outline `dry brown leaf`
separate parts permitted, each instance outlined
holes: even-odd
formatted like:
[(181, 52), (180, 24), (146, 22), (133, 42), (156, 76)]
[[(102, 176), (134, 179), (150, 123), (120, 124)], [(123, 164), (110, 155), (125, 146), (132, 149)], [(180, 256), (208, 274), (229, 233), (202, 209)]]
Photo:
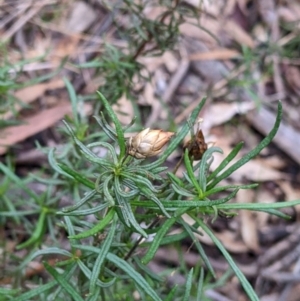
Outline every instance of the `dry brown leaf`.
[(97, 16), (95, 11), (86, 2), (82, 1), (74, 1), (72, 4), (70, 15), (63, 26), (63, 28), (64, 28), (71, 33), (80, 33), (84, 31), (90, 27), (92, 23), (96, 20)]
[(153, 104), (157, 102), (157, 100), (154, 96), (155, 93), (153, 84), (151, 82), (147, 82), (144, 89), (143, 97), (141, 99), (140, 97), (139, 103), (144, 105), (148, 105), (152, 106)]
[(286, 167), (287, 163), (286, 161), (279, 157), (274, 155), (275, 156), (272, 156), (264, 158), (264, 164), (269, 167), (271, 168), (278, 169), (276, 170)]
[(138, 58), (138, 60), (141, 64), (145, 65), (146, 68), (149, 73), (151, 73), (158, 69), (160, 66), (164, 64), (164, 60), (162, 56), (159, 56), (155, 57), (142, 57)]
[[(70, 102), (60, 102), (58, 105), (50, 109), (45, 110), (33, 116), (31, 116), (23, 120), (24, 124), (17, 126), (5, 128), (4, 130), (0, 131), (1, 146), (0, 147), (0, 155), (5, 153), (9, 147), (33, 135), (46, 129), (64, 117), (64, 115), (72, 113), (72, 108)], [(91, 113), (91, 106), (85, 103), (84, 109), (87, 113)]]
[(247, 46), (252, 49), (256, 46), (255, 45), (253, 38), (241, 27), (236, 23), (230, 20), (227, 20), (223, 26), (223, 28), (231, 38), (241, 45)]
[(73, 36), (68, 36), (59, 40), (50, 54), (51, 56), (51, 61), (58, 62), (56, 61), (60, 62), (63, 57), (69, 56), (76, 55), (78, 50), (79, 37)]
[(118, 118), (123, 125), (127, 125), (131, 122), (134, 117), (134, 111), (133, 106), (131, 101), (127, 99), (125, 95), (123, 95), (118, 101), (117, 103), (112, 106), (112, 108), (116, 114)]
[(180, 25), (179, 29), (182, 35), (193, 38), (198, 39), (196, 40), (202, 41), (210, 45), (211, 46), (216, 46), (218, 45), (218, 41), (213, 37), (215, 36), (219, 36), (219, 33), (221, 29), (221, 26), (219, 21), (212, 18), (206, 15), (202, 15), (204, 16), (201, 16), (201, 28), (198, 27), (197, 24), (193, 25), (195, 20), (191, 19), (187, 19), (187, 22), (184, 23)]
[[(259, 252), (260, 249), (259, 244), (257, 226), (257, 222), (254, 216), (253, 212), (252, 212), (248, 210), (241, 210), (239, 213), (240, 217), (241, 227), (241, 235), (243, 239), (244, 242), (249, 249), (255, 252)], [(254, 199), (254, 191), (252, 190), (240, 190), (236, 197), (236, 201), (239, 203), (252, 203)]]
[(226, 60), (236, 58), (241, 56), (240, 52), (237, 51), (232, 49), (220, 48), (222, 49), (216, 49), (205, 52), (194, 53), (189, 56), (189, 60)]
[(299, 96), (300, 96), (300, 71), (298, 67), (290, 65), (286, 65), (285, 70), (285, 78), (288, 84), (293, 91)]
[(268, 29), (264, 26), (261, 24), (256, 24), (253, 29), (252, 31), (255, 39), (258, 43), (266, 43), (268, 42), (269, 36)]
[[(287, 201), (291, 201), (295, 200), (300, 199), (300, 189), (298, 188), (292, 187), (291, 183), (288, 181), (279, 181), (278, 184), (281, 188), (285, 194), (285, 200)], [(299, 207), (298, 205), (297, 208)]]
[(170, 73), (172, 73), (176, 71), (178, 67), (179, 63), (178, 59), (175, 57), (174, 53), (170, 51), (165, 51), (162, 57), (162, 58), (167, 69)]
[(47, 90), (52, 90), (62, 88), (65, 86), (64, 81), (61, 79), (57, 79), (44, 83), (42, 83), (27, 87), (22, 89), (15, 92), (15, 97), (28, 104), (44, 94)]
[(223, 12), (224, 8), (224, 1), (222, 0), (217, 0), (213, 1), (207, 0), (202, 0), (201, 3), (201, 9), (206, 13), (212, 15), (216, 17), (219, 17), (222, 12)]
[(289, 7), (285, 6), (281, 6), (277, 8), (278, 16), (281, 21), (288, 22), (297, 22), (299, 19), (300, 15), (297, 15), (297, 12), (293, 10)]
[(255, 159), (248, 162), (240, 168), (234, 172), (231, 176), (234, 180), (238, 181), (244, 179), (244, 178), (255, 182), (272, 181), (282, 179), (288, 179), (287, 175), (265, 165), (263, 159)]
[(203, 125), (206, 129), (208, 128), (212, 128), (213, 126), (220, 125), (230, 120), (231, 120), (231, 118), (237, 114), (244, 114), (251, 110), (255, 108), (255, 103), (253, 102), (246, 102), (240, 103), (234, 102), (232, 103), (220, 103), (212, 104), (204, 111), (204, 115), (202, 116), (204, 120), (205, 121)]
[[(39, 97), (40, 97), (48, 90), (52, 90), (62, 88), (65, 86), (63, 80), (59, 79), (55, 80), (53, 80), (49, 82), (45, 83), (38, 84), (21, 89), (15, 92), (14, 96), (19, 99), (23, 102), (27, 104), (31, 103)], [(14, 116), (10, 110), (1, 117), (6, 120)], [(17, 104), (14, 109), (15, 113), (16, 112), (20, 111), (22, 107), (21, 106)]]
[[(271, 204), (275, 202), (276, 200), (275, 196), (269, 190), (259, 187), (259, 188), (256, 195), (256, 202), (263, 203)], [(267, 223), (270, 217), (270, 214), (263, 212), (256, 212), (256, 219), (257, 225), (260, 229), (261, 228), (267, 225)]]

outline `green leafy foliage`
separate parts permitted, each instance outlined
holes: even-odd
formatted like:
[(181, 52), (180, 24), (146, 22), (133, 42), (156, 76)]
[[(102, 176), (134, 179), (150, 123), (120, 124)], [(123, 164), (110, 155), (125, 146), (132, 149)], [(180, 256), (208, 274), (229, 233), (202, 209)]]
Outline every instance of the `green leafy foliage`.
[[(201, 109), (205, 103), (205, 99), (196, 107), (189, 120), (175, 136), (163, 154), (155, 161), (151, 163), (128, 156), (128, 146), (123, 134), (129, 127), (122, 127), (104, 95), (97, 93), (105, 111), (94, 118), (107, 136), (104, 140), (85, 144), (85, 135), (78, 138), (83, 132), (77, 130), (80, 123), (80, 118), (65, 124), (73, 146), (58, 154), (55, 150), (49, 150), (49, 162), (57, 175), (56, 179), (42, 195), (38, 195), (30, 190), (25, 182), (15, 175), (9, 166), (0, 163), (0, 168), (6, 177), (2, 185), (2, 196), (13, 182), (32, 199), (32, 210), (14, 216), (15, 208), (9, 207), (1, 211), (0, 216), (19, 218), (28, 223), (27, 214), (38, 214), (38, 221), (27, 240), (21, 243), (18, 248), (33, 248), (42, 244), (45, 231), (52, 231), (54, 242), (57, 230), (53, 223), (58, 217), (69, 236), (70, 251), (57, 246), (35, 251), (23, 261), (20, 268), (38, 256), (43, 256), (44, 260), (49, 256), (57, 256), (58, 260), (55, 268), (45, 261), (45, 268), (54, 280), (20, 296), (15, 300), (23, 300), (40, 296), (45, 292), (53, 298), (61, 294), (72, 300), (102, 300), (106, 294), (114, 295), (115, 300), (121, 300), (126, 295), (117, 289), (126, 278), (141, 296), (145, 296), (146, 300), (170, 300), (170, 298), (189, 301), (192, 295), (198, 301), (206, 287), (203, 281), (203, 269), (200, 276), (201, 289), (194, 289), (199, 285), (195, 271), (191, 270), (184, 289), (173, 288), (168, 294), (158, 287), (158, 283), (162, 281), (146, 267), (153, 260), (157, 251), (161, 246), (174, 243), (188, 237), (193, 241), (205, 267), (211, 276), (215, 278), (215, 273), (201, 244), (195, 237), (199, 227), (209, 235), (230, 265), (251, 300), (259, 300), (248, 281), (203, 218), (209, 216), (214, 220), (220, 215), (234, 215), (236, 210), (244, 209), (262, 211), (285, 218), (289, 218), (277, 209), (298, 204), (300, 201), (265, 204), (261, 203), (241, 204), (230, 202), (241, 189), (253, 189), (257, 184), (219, 186), (220, 182), (254, 157), (271, 142), (279, 127), (282, 111), (281, 103), (278, 104), (278, 112), (275, 124), (269, 135), (253, 150), (234, 163), (232, 162), (242, 148), (242, 143), (238, 144), (212, 173), (209, 168), (215, 152), (222, 153), (220, 148), (212, 147), (207, 150), (199, 163), (193, 164), (187, 149), (183, 155), (186, 170), (180, 178), (172, 172), (166, 172), (164, 164), (170, 154), (176, 149), (190, 129), (190, 124), (194, 123)], [(75, 202), (59, 211), (53, 209), (60, 197), (69, 191), (71, 186)], [(182, 228), (182, 234), (168, 235), (174, 225)], [(141, 260), (133, 254), (140, 248), (146, 248), (146, 252)], [(94, 152), (97, 147), (106, 148), (106, 155), (100, 157)], [(74, 96), (74, 108), (77, 100), (68, 82), (69, 93)], [(58, 196), (53, 198), (53, 187), (58, 187)], [(187, 214), (193, 223), (187, 223), (183, 216)], [(86, 216), (94, 216), (94, 222), (87, 221)], [(144, 240), (151, 235), (156, 234), (150, 242)], [(140, 238), (136, 240), (131, 237), (139, 233)], [(11, 198), (10, 194), (6, 194), (6, 198)], [(114, 124), (109, 124), (107, 118)], [(84, 243), (88, 239), (90, 244)]]
[[(221, 180), (229, 176), (236, 170), (249, 161), (271, 142), (279, 126), (282, 112), (281, 102), (278, 106), (278, 114), (274, 127), (269, 134), (258, 146), (236, 162), (231, 164), (243, 145), (239, 143), (233, 150), (212, 173), (208, 172), (214, 152), (223, 153), (220, 148), (212, 147), (207, 150), (199, 164), (193, 165), (186, 149), (184, 156), (186, 171), (181, 178), (170, 172), (164, 174), (164, 163), (169, 155), (176, 149), (189, 130), (189, 124), (194, 123), (206, 99), (200, 103), (192, 114), (189, 121), (177, 134), (161, 157), (149, 165), (146, 160), (138, 160), (128, 156), (124, 132), (129, 127), (123, 128), (105, 97), (98, 93), (106, 114), (113, 123), (113, 128), (102, 114), (95, 119), (112, 142), (94, 142), (86, 145), (78, 138), (70, 125), (65, 123), (74, 147), (69, 149), (69, 153), (88, 162), (93, 171), (93, 176), (89, 177), (71, 164), (72, 160), (68, 151), (58, 158), (53, 150), (49, 153), (49, 161), (54, 170), (64, 179), (76, 186), (77, 196), (84, 191), (83, 197), (74, 204), (57, 212), (57, 215), (64, 218), (72, 253), (59, 248), (50, 248), (33, 253), (23, 264), (38, 256), (66, 254), (67, 258), (59, 260), (56, 269), (45, 262), (45, 268), (56, 281), (31, 292), (30, 296), (39, 295), (41, 291), (48, 290), (50, 295), (57, 295), (63, 291), (73, 300), (91, 300), (112, 293), (116, 300), (122, 300), (123, 293), (118, 296), (116, 289), (123, 279), (130, 280), (138, 292), (148, 300), (167, 300), (171, 298), (185, 300), (189, 300), (193, 295), (198, 301), (203, 291), (203, 270), (200, 276), (201, 289), (194, 290), (199, 284), (195, 280), (193, 268), (188, 275), (185, 290), (174, 289), (167, 295), (156, 286), (161, 280), (153, 275), (146, 265), (153, 260), (158, 249), (163, 245), (173, 243), (185, 237), (190, 237), (210, 274), (215, 277), (214, 271), (200, 242), (194, 239), (199, 227), (208, 234), (227, 260), (251, 300), (259, 300), (249, 283), (226, 250), (203, 219), (204, 215), (216, 219), (219, 214), (232, 215), (234, 210), (244, 209), (262, 211), (282, 217), (287, 217), (277, 209), (300, 203), (299, 201), (270, 204), (241, 204), (229, 203), (240, 189), (253, 189), (256, 185), (240, 185), (218, 186)], [(43, 206), (41, 210), (38, 225), (30, 238), (18, 247), (23, 249), (41, 240), (42, 228), (49, 211)], [(37, 201), (40, 200), (2, 163), (0, 167), (6, 174), (8, 179), (16, 183)], [(140, 247), (148, 248), (141, 261), (132, 254)], [(107, 155), (99, 158), (93, 151), (99, 146), (107, 149)], [(180, 235), (168, 235), (174, 225), (180, 226), (183, 231)], [(155, 233), (153, 240), (140, 244), (143, 239)], [(96, 220), (92, 223), (86, 220), (86, 215), (93, 215)], [(185, 214), (189, 216), (193, 224), (188, 223), (181, 217)], [(84, 280), (80, 292), (76, 289), (83, 276)], [(131, 234), (141, 234), (140, 239), (135, 240), (131, 238)], [(84, 239), (90, 239), (94, 246), (85, 244)], [(221, 198), (217, 197), (221, 191), (225, 196)], [(72, 277), (67, 276), (71, 269)], [(150, 226), (145, 227), (142, 222)], [(29, 296), (28, 292), (22, 296)]]

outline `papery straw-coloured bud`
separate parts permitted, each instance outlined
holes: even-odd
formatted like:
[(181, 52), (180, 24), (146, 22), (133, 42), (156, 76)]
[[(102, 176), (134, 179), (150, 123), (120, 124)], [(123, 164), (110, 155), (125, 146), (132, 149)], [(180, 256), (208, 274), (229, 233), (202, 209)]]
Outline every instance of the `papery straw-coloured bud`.
[(148, 157), (154, 156), (158, 154), (162, 151), (163, 146), (169, 141), (174, 134), (173, 132), (166, 132), (162, 130), (152, 130), (149, 128), (147, 128), (136, 135), (136, 136), (129, 138), (127, 145), (128, 154), (138, 159), (144, 159)]

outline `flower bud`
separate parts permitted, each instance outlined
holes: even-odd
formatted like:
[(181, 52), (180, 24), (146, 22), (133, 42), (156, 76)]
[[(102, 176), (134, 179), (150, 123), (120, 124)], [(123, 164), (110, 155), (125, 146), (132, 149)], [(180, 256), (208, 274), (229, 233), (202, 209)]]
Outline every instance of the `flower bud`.
[(174, 134), (173, 132), (166, 132), (162, 130), (152, 130), (148, 128), (138, 133), (135, 137), (130, 137), (127, 143), (127, 148), (128, 154), (138, 159), (144, 159), (148, 157), (154, 156), (158, 154), (162, 151), (163, 146), (169, 141)]

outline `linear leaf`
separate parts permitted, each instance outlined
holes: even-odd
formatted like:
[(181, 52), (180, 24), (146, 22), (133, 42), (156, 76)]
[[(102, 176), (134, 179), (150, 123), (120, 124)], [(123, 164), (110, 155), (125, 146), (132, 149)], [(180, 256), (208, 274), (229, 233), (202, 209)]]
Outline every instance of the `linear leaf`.
[(109, 232), (102, 245), (94, 265), (91, 276), (89, 288), (90, 294), (94, 294), (95, 292), (97, 281), (102, 268), (102, 266), (113, 241), (116, 229), (117, 221), (116, 217), (116, 213), (114, 211), (114, 220), (112, 224)]
[(110, 209), (106, 215), (102, 220), (100, 220), (98, 224), (97, 224), (92, 228), (79, 234), (75, 235), (68, 236), (69, 239), (81, 239), (86, 238), (92, 236), (96, 234), (105, 228), (111, 221), (112, 220), (115, 213), (114, 209)]
[(62, 287), (66, 290), (68, 294), (72, 297), (74, 301), (84, 301), (82, 298), (72, 285), (68, 282), (66, 277), (63, 275), (57, 272), (56, 269), (51, 266), (46, 262), (44, 262), (44, 265), (46, 269), (60, 285)]
[(259, 301), (259, 299), (252, 287), (248, 281), (245, 276), (238, 267), (230, 255), (219, 240), (218, 239), (213, 233), (209, 227), (200, 219), (194, 216), (193, 217), (193, 218), (212, 240), (219, 249), (240, 281), (244, 289), (251, 301)]
[(228, 178), (234, 171), (238, 169), (249, 161), (260, 153), (273, 139), (277, 132), (280, 125), (281, 120), (282, 116), (282, 104), (279, 100), (278, 105), (278, 109), (275, 123), (271, 131), (270, 132), (256, 147), (231, 166), (225, 171), (214, 179), (214, 181), (208, 186), (208, 190), (216, 186), (219, 182), (225, 178)]
[(153, 300), (158, 301), (162, 301), (155, 291), (152, 288), (149, 284), (143, 277), (143, 276), (133, 269), (133, 267), (124, 260), (111, 253), (108, 253), (107, 258), (110, 261), (116, 265), (119, 269), (123, 270), (126, 274), (130, 276), (130, 278), (136, 282), (142, 290), (143, 289)]
[(126, 150), (126, 144), (124, 135), (122, 127), (116, 115), (108, 102), (104, 96), (98, 91), (97, 92), (98, 96), (105, 108), (110, 117), (114, 123), (115, 125), (118, 141), (120, 149), (120, 153), (119, 157), (121, 160), (125, 156)]

